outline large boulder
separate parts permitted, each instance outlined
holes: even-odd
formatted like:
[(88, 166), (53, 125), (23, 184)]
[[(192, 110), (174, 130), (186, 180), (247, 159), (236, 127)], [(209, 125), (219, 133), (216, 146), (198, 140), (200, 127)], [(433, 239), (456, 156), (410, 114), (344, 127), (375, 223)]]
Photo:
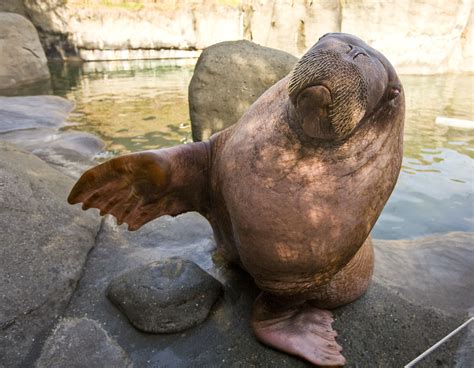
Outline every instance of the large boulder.
[(180, 332), (203, 322), (207, 317), (213, 304), (217, 299), (221, 291), (220, 283), (194, 263), (185, 259), (171, 258), (163, 261), (154, 262), (129, 271), (112, 281), (107, 290), (107, 296), (118, 308), (124, 312), (135, 327), (143, 331), (153, 333), (165, 333)]
[(85, 213), (67, 204), (66, 198), (73, 184), (73, 180), (54, 169), (37, 157), (5, 142), (0, 142), (0, 325), (0, 366), (11, 367), (27, 366), (25, 359), (33, 360), (39, 351), (38, 342), (43, 334), (48, 331), (67, 305), (81, 275), (87, 254), (94, 245), (100, 222), (95, 212)]
[(21, 15), (12, 13), (0, 13), (0, 85), (0, 91), (5, 89), (17, 87), (39, 81), (49, 79), (50, 75), (45, 54), (40, 43), (36, 29), (31, 22)]
[(260, 46), (253, 42), (243, 41), (223, 42), (212, 46), (205, 49), (197, 62), (193, 76), (189, 86), (189, 106), (192, 129), (193, 140), (198, 141), (207, 139), (214, 133), (224, 129), (237, 122), (250, 105), (266, 90), (289, 73), (296, 62), (297, 58), (283, 51)]

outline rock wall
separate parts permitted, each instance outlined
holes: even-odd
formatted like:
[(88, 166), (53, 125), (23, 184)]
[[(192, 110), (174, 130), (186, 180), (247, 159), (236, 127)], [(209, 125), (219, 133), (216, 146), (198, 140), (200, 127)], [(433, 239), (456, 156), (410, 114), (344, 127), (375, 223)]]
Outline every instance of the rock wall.
[(436, 73), (473, 71), (472, 0), (435, 1), (431, 0), (408, 1), (336, 0), (169, 0), (162, 1), (146, 0), (127, 1), (119, 0), (23, 0), (27, 13), (39, 31), (48, 54), (64, 57), (77, 55), (86, 60), (196, 56), (196, 51), (221, 41), (247, 39), (265, 46), (280, 49), (299, 56), (321, 36), (328, 32), (346, 32), (358, 35), (388, 56), (400, 73)]

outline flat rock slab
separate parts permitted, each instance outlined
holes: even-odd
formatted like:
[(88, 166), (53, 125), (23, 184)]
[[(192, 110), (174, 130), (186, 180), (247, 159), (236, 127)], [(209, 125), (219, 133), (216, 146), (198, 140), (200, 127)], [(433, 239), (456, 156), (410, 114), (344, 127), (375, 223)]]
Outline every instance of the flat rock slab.
[(95, 135), (83, 132), (67, 131), (60, 131), (52, 129), (42, 128), (35, 129), (19, 130), (6, 133), (0, 135), (0, 140), (13, 143), (39, 157), (62, 172), (76, 179), (86, 170), (93, 165), (97, 154), (103, 151), (105, 145), (103, 141)]
[(41, 356), (36, 365), (36, 368), (62, 368), (66, 367), (71, 368), (118, 368), (116, 367), (130, 368), (133, 366), (126, 353), (107, 333), (97, 322), (86, 318), (79, 319), (66, 319), (61, 321), (56, 327), (52, 334), (45, 343)]
[(81, 275), (88, 252), (94, 245), (100, 222), (95, 212), (85, 213), (67, 204), (66, 198), (73, 184), (73, 180), (54, 169), (37, 157), (8, 143), (0, 142), (0, 331), (0, 366), (11, 367), (23, 367), (38, 354), (42, 337), (51, 327), (67, 305)]
[(4, 133), (17, 130), (37, 128), (57, 128), (64, 125), (69, 114), (74, 107), (73, 103), (63, 98), (55, 96), (28, 96), (26, 97), (0, 97), (0, 133)]
[(236, 123), (253, 102), (265, 91), (289, 73), (298, 60), (296, 57), (283, 51), (261, 46), (249, 41), (242, 40), (219, 43), (206, 48), (198, 59), (192, 79), (189, 86), (189, 106), (193, 140), (198, 141), (207, 139), (214, 133), (224, 129)]
[(60, 149), (75, 152), (77, 156), (85, 159), (92, 160), (97, 154), (103, 150), (104, 146), (104, 142), (96, 136), (90, 133), (74, 131), (59, 131), (54, 129), (40, 128), (35, 129), (18, 130), (6, 133), (0, 135), (0, 139), (17, 145), (24, 149), (36, 154), (40, 151), (44, 151), (48, 149)]
[(129, 271), (120, 276), (112, 281), (107, 290), (107, 296), (119, 309), (123, 311), (133, 325), (140, 330), (152, 333), (171, 333), (180, 332), (203, 322), (207, 317), (213, 304), (217, 299), (221, 291), (220, 283), (194, 263), (188, 260), (182, 259), (176, 257), (151, 263)]
[(13, 143), (33, 153), (62, 172), (74, 178), (78, 178), (85, 170), (94, 164), (95, 156), (104, 149), (105, 145), (103, 141), (95, 135), (83, 132), (63, 131), (58, 130), (65, 125), (69, 114), (74, 107), (73, 103), (60, 97), (52, 96), (31, 96), (26, 97), (0, 97), (0, 140)]
[[(80, 318), (86, 315), (100, 322), (110, 335), (114, 336), (137, 367), (310, 367), (307, 363), (264, 346), (256, 341), (249, 324), (252, 304), (259, 292), (250, 277), (240, 269), (228, 266), (216, 252), (210, 225), (201, 217), (193, 212), (175, 218), (163, 217), (146, 225), (138, 232), (127, 232), (124, 226), (117, 227), (111, 217), (106, 220), (97, 240), (97, 245), (91, 252), (85, 273), (66, 313), (70, 317)], [(383, 274), (378, 267), (375, 279), (366, 295), (354, 303), (334, 311), (336, 321), (334, 325), (339, 334), (337, 340), (343, 346), (349, 367), (402, 367), (466, 320), (466, 313), (437, 309), (416, 300), (411, 300), (393, 285), (385, 283), (381, 278)], [(145, 334), (132, 327), (127, 319), (105, 296), (108, 284), (122, 273), (137, 267), (174, 256), (184, 257), (194, 262), (224, 285), (223, 298), (213, 307), (207, 320), (191, 329), (175, 334)], [(459, 335), (425, 361), (421, 367), (453, 367), (460, 358), (456, 354), (459, 344), (463, 344), (463, 336)], [(400, 273), (404, 276), (393, 280), (401, 282), (410, 277), (410, 267), (400, 264)], [(427, 252), (425, 263), (438, 262), (442, 254), (434, 252), (432, 257)], [(396, 249), (397, 242), (384, 243), (381, 247), (376, 240), (377, 254), (384, 251), (384, 247), (391, 244)], [(469, 234), (462, 233), (457, 235), (447, 235), (453, 240), (468, 239)], [(451, 258), (465, 257), (464, 253), (450, 253)], [(425, 238), (414, 240), (413, 247), (418, 242), (423, 243)]]

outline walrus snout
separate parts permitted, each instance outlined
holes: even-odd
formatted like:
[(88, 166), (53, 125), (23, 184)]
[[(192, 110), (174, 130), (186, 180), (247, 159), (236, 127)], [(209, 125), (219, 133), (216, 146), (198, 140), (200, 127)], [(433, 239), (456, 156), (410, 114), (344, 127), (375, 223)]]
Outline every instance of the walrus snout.
[(397, 97), (401, 92), (400, 83), (393, 68), (385, 57), (356, 37), (340, 33), (324, 35), (299, 61), (290, 74), (288, 84), (288, 96), (296, 111), (299, 125), (307, 136), (319, 139), (340, 141), (348, 138), (360, 123), (367, 120), (386, 102)]
[(291, 73), (288, 86), (290, 100), (295, 107), (301, 126), (305, 134), (311, 137), (326, 140), (341, 140), (347, 137), (355, 128), (364, 116), (366, 112), (368, 96), (368, 82), (361, 68), (351, 58), (360, 55), (360, 50), (350, 55), (346, 51), (350, 49), (347, 44), (339, 49), (329, 48), (311, 48), (300, 60)]

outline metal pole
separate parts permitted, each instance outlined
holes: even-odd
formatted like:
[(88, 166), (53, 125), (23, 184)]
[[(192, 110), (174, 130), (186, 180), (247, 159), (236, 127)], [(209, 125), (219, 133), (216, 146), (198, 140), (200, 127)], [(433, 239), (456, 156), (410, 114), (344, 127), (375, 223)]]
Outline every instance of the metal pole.
[(404, 368), (410, 368), (414, 366), (417, 363), (436, 349), (446, 341), (450, 338), (456, 334), (469, 324), (470, 322), (474, 321), (474, 317), (471, 317), (470, 319), (465, 322), (460, 326), (454, 330), (431, 347), (406, 365), (405, 364)]

